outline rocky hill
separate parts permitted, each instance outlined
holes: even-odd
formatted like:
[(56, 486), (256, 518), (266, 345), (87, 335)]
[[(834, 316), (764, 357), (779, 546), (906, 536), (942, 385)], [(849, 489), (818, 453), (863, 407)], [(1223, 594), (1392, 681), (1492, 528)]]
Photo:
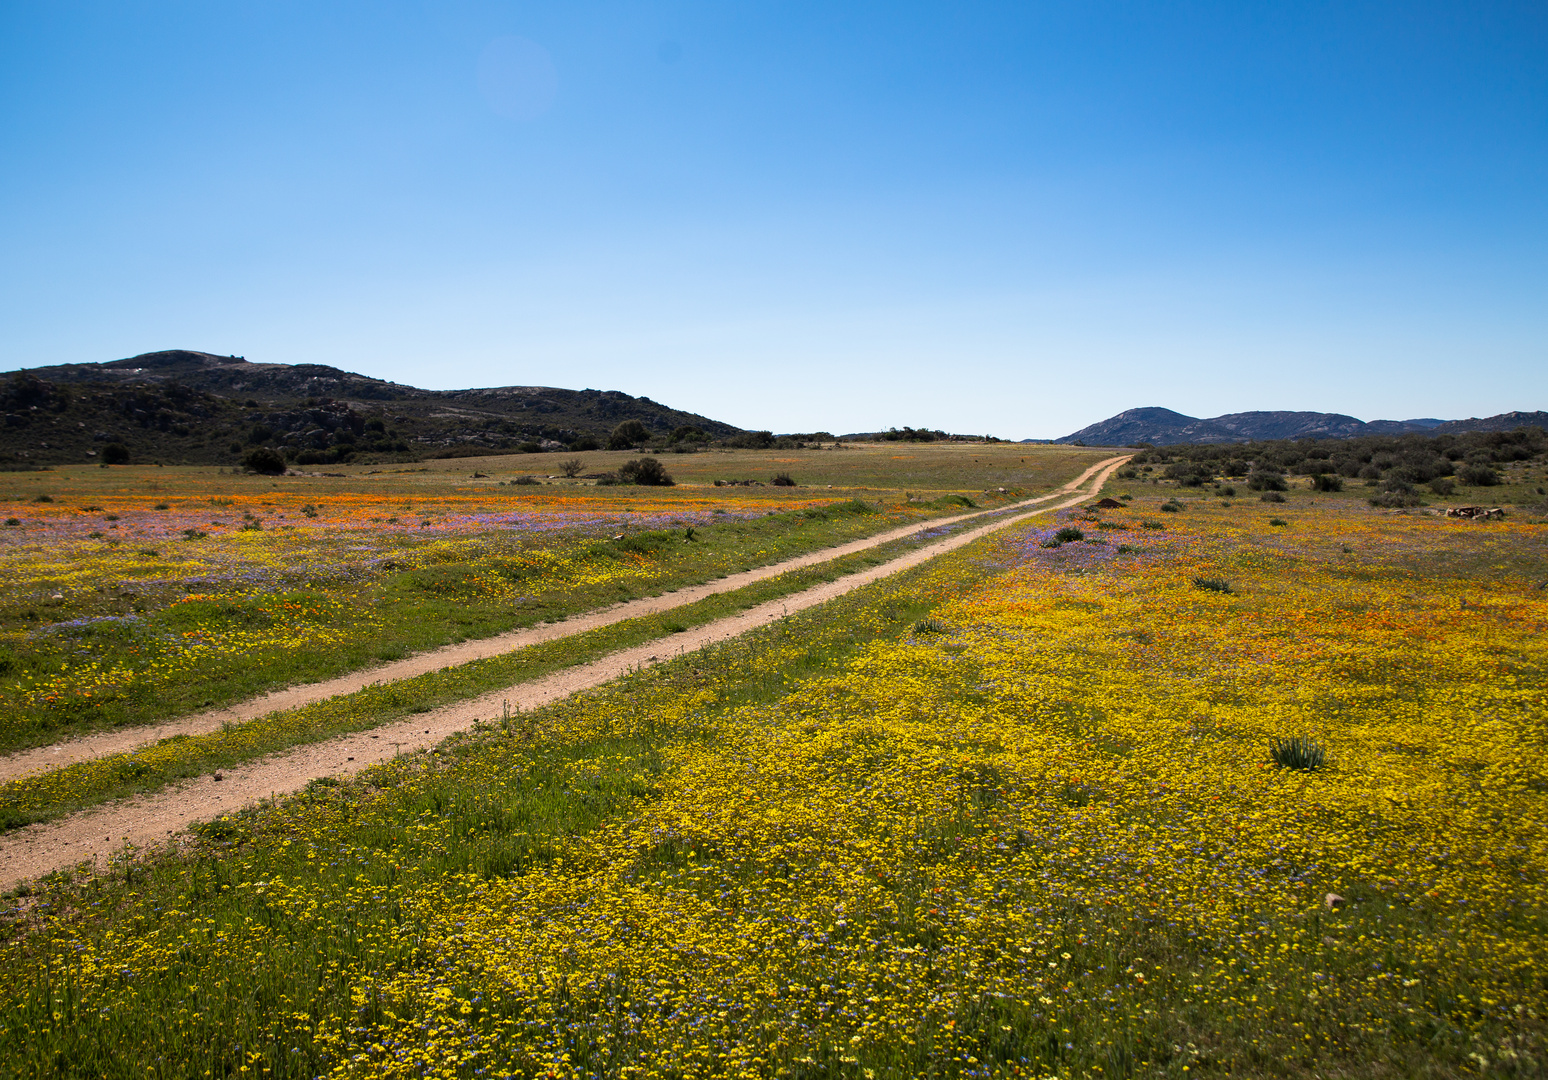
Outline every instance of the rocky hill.
[(741, 435), (740, 428), (619, 392), (518, 386), (448, 391), (424, 390), (322, 365), (254, 363), (239, 357), (173, 349), (104, 363), (71, 364), (28, 369), (0, 378), (0, 467), (99, 461), (109, 447), (123, 447), (131, 460), (234, 465), (255, 446), (269, 445), (301, 464), (325, 464), (361, 458), (396, 460), (506, 452), (584, 448), (602, 442), (621, 421), (638, 420), (654, 438), (695, 429), (711, 440)]
[(1277, 411), (1251, 411), (1200, 419), (1157, 406), (1129, 410), (1058, 439), (1057, 443), (1102, 446), (1211, 444), (1313, 438), (1349, 438), (1373, 435), (1426, 434), (1452, 434), (1477, 431), (1504, 431), (1533, 426), (1548, 428), (1548, 412), (1510, 412), (1487, 418), (1447, 421), (1431, 418), (1364, 422), (1352, 416), (1332, 413)]

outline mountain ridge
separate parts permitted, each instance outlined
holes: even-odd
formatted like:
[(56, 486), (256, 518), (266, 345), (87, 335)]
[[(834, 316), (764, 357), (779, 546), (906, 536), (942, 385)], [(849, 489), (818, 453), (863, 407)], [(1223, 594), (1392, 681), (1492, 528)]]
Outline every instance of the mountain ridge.
[(0, 464), (37, 465), (92, 461), (108, 445), (126, 446), (133, 460), (233, 465), (253, 446), (269, 445), (306, 464), (329, 464), (365, 454), (394, 459), (579, 448), (601, 441), (622, 421), (638, 419), (653, 436), (692, 428), (715, 440), (741, 435), (742, 428), (618, 391), (517, 385), (438, 391), (387, 381), (326, 365), (252, 362), (240, 356), (172, 349), (107, 362), (52, 365), (10, 372), (0, 382)]
[(1207, 418), (1192, 417), (1166, 408), (1153, 406), (1127, 410), (1058, 439), (1054, 443), (1101, 446), (1209, 444), (1310, 438), (1351, 438), (1360, 436), (1418, 434), (1436, 435), (1478, 431), (1502, 431), (1527, 426), (1548, 427), (1548, 412), (1509, 412), (1490, 417), (1448, 421), (1435, 418), (1364, 421), (1346, 414), (1299, 411), (1256, 410)]

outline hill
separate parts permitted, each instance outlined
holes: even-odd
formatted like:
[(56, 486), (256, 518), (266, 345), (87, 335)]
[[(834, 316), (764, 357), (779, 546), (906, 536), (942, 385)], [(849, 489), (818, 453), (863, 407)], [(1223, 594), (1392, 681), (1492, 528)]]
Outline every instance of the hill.
[(386, 460), (590, 447), (624, 421), (637, 419), (655, 438), (694, 428), (713, 440), (742, 434), (737, 427), (616, 391), (574, 390), (540, 386), (513, 386), (447, 391), (424, 390), (323, 365), (248, 362), (245, 358), (173, 349), (110, 362), (46, 366), (14, 372), (0, 384), (0, 464), (12, 467), (98, 460), (109, 445), (126, 447), (131, 460), (200, 464), (236, 464), (253, 446), (270, 445), (302, 464), (326, 464), (368, 455)]
[(1128, 410), (1053, 441), (1098, 446), (1210, 444), (1297, 439), (1346, 438), (1375, 435), (1430, 434), (1455, 434), (1478, 431), (1506, 431), (1525, 426), (1548, 427), (1548, 412), (1510, 412), (1487, 418), (1447, 421), (1431, 418), (1364, 422), (1352, 416), (1333, 413), (1278, 411), (1250, 411), (1200, 419), (1157, 406)]

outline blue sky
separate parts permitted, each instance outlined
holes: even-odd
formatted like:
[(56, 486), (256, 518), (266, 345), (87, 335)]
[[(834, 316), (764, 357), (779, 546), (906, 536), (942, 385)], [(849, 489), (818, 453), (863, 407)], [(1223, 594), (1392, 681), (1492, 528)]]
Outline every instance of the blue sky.
[(1130, 406), (1161, 405), (1199, 416), (1256, 408), (1343, 411), (1366, 419), (1474, 415), (1548, 407), (1548, 9), (1540, 3), (841, 3), (148, 3), (37, 3), (0, 3), (0, 369), (111, 359), (171, 346), (338, 367), (435, 388), (531, 383), (624, 390), (745, 426), (844, 432), (905, 423), (1020, 438), (1058, 436)]

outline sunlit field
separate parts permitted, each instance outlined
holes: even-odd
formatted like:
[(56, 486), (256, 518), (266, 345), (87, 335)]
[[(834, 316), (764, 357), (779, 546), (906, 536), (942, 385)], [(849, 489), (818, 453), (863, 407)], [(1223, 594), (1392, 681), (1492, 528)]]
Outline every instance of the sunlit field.
[(1195, 497), (1164, 513), (1155, 488), (1118, 480), (1107, 491), (1125, 504), (1013, 529), (769, 628), (539, 711), (496, 720), (456, 744), (212, 823), (179, 851), (126, 861), (108, 877), (59, 875), (10, 900), (0, 1058), (13, 1073), (83, 1076), (588, 1076), (969, 1077), (1542, 1075), (1545, 1058), (1545, 705), (1545, 526), (1521, 515), (1481, 524), (1298, 491), (1277, 505)]
[[(1052, 490), (1101, 456), (1097, 451), (982, 446), (976, 465), (967, 446), (917, 450), (933, 482), (953, 484), (952, 490), (817, 486), (806, 476), (839, 474), (778, 464), (802, 486), (713, 486), (712, 468), (684, 469), (680, 464), (713, 461), (732, 479), (773, 478), (777, 463), (765, 455), (742, 452), (667, 456), (681, 483), (673, 487), (604, 486), (565, 479), (522, 484), (534, 462), (558, 470), (557, 454), (459, 460), (385, 471), (359, 468), (336, 475), (268, 478), (209, 469), (70, 468), (0, 477), (0, 682), (0, 750), (42, 744), (93, 729), (146, 723), (452, 642), (478, 637), (765, 564), (906, 523)], [(590, 453), (587, 467), (610, 473), (627, 455)], [(850, 461), (870, 460), (871, 450), (805, 452)]]

